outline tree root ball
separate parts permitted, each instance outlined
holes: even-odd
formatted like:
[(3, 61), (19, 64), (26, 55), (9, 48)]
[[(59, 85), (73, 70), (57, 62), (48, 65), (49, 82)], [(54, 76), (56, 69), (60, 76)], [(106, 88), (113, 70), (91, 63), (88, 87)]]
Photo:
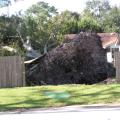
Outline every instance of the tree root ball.
[(81, 34), (76, 34), (74, 38), (71, 40), (68, 39), (70, 38), (65, 38), (64, 43), (56, 48), (52, 50), (47, 54), (43, 57), (41, 58), (37, 64), (37, 66), (33, 72), (27, 76), (27, 83), (30, 85), (36, 85), (51, 84), (55, 85), (62, 84), (92, 84), (100, 82), (106, 79), (107, 77), (107, 64), (105, 51), (102, 47), (100, 39), (96, 34), (90, 33), (79, 33)]

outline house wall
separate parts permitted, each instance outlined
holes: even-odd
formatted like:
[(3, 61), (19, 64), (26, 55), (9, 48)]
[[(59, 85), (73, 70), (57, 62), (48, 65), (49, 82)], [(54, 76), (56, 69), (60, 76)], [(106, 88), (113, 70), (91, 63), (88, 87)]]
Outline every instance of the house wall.
[(114, 62), (113, 61), (112, 54), (112, 52), (107, 52), (106, 54), (107, 58), (107, 62), (110, 63)]
[(106, 49), (106, 53), (107, 61), (109, 63), (114, 63), (115, 61), (115, 53), (120, 51), (120, 46), (115, 44), (111, 44), (113, 45), (109, 45)]

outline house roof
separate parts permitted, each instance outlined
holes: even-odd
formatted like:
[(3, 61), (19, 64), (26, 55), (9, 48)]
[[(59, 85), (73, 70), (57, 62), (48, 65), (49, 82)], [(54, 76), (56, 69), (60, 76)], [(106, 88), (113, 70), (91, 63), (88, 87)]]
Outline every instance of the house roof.
[(119, 40), (119, 37), (117, 33), (97, 33), (97, 35), (102, 39), (100, 39), (102, 43), (103, 48), (105, 48), (114, 44), (118, 44)]
[[(103, 48), (105, 48), (109, 46), (114, 44), (118, 44), (119, 42), (119, 35), (116, 33), (97, 33), (98, 37), (99, 36), (102, 43)], [(66, 35), (65, 36), (65, 42), (69, 42), (74, 41), (78, 38), (79, 34), (68, 34)]]

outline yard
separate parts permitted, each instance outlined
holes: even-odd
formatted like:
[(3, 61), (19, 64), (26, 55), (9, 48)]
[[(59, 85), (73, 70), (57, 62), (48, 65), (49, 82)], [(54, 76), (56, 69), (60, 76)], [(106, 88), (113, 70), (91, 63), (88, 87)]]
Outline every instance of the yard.
[(17, 109), (20, 108), (27, 108), (25, 109), (34, 108), (40, 108), (53, 107), (71, 105), (75, 105), (93, 104), (104, 103), (108, 104), (112, 103), (112, 104), (116, 103), (120, 103), (120, 84), (111, 84), (109, 85), (67, 85), (49, 86), (44, 86), (30, 87), (12, 88), (0, 89), (0, 111)]

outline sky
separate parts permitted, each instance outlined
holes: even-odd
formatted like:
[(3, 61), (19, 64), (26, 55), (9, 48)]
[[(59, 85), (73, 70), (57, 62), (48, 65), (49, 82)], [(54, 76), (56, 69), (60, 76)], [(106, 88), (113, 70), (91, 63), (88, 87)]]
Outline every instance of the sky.
[[(69, 10), (75, 12), (81, 12), (85, 7), (85, 5), (86, 1), (89, 1), (87, 0), (19, 0), (19, 2), (15, 3), (14, 4), (13, 0), (12, 1), (12, 6), (9, 7), (9, 13), (11, 14), (19, 11), (23, 9), (24, 10), (25, 10), (33, 4), (37, 3), (39, 1), (43, 1), (49, 3), (51, 5), (55, 6), (55, 8), (57, 8), (59, 12), (66, 10)], [(120, 7), (120, 0), (109, 0), (112, 6), (113, 5), (119, 5)], [(7, 12), (8, 10), (4, 8), (3, 8), (1, 9), (0, 10), (0, 14), (3, 12)]]

